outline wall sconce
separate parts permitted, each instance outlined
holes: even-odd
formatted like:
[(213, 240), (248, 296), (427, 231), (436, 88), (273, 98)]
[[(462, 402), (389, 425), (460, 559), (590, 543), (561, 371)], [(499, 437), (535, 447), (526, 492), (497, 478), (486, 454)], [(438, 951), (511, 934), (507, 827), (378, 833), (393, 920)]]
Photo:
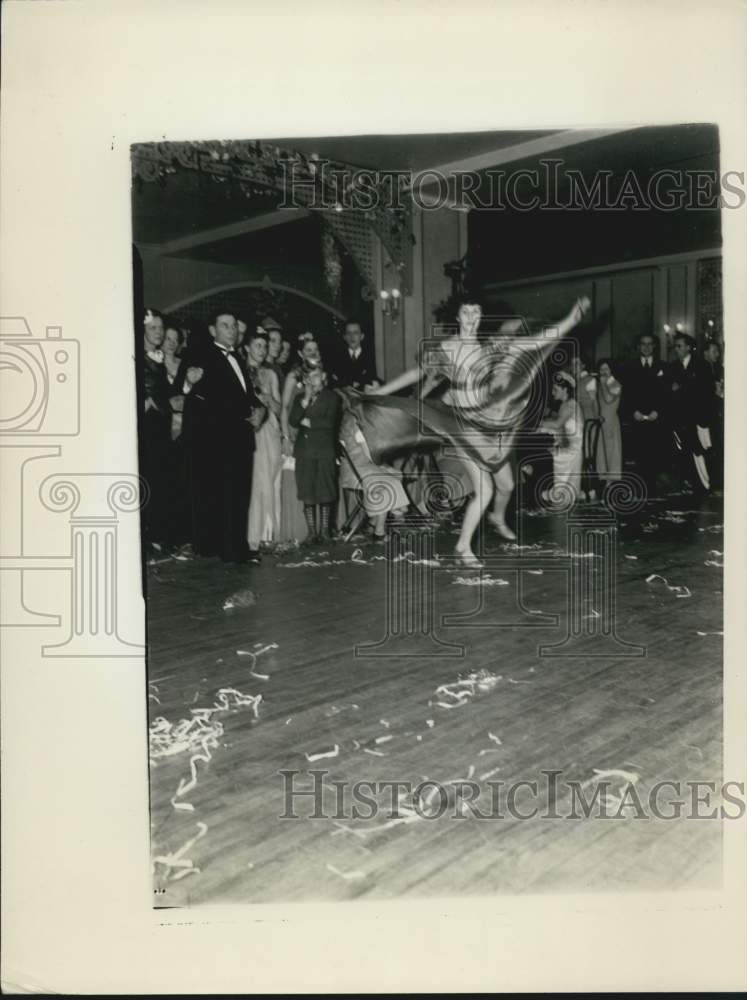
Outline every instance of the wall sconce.
[(680, 321), (675, 324), (674, 332), (668, 323), (663, 323), (663, 331), (668, 342), (670, 345), (674, 337), (675, 333), (681, 333), (685, 332), (685, 326), (684, 322)]
[(399, 314), (401, 302), (401, 292), (397, 287), (390, 290), (382, 289), (379, 293), (379, 300), (383, 315), (390, 316), (395, 323)]

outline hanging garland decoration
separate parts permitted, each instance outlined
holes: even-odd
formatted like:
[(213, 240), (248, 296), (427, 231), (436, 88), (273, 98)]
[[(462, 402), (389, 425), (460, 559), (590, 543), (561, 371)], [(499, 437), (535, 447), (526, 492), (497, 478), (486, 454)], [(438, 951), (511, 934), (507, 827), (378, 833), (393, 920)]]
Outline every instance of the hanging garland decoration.
[(334, 234), (329, 227), (325, 225), (322, 232), (322, 247), (325, 279), (334, 303), (339, 302), (342, 280), (342, 263)]
[(406, 196), (392, 204), (391, 177), (366, 172), (368, 182), (367, 201), (375, 206), (364, 210), (356, 205), (359, 181), (354, 168), (344, 163), (321, 159), (315, 154), (308, 155), (262, 141), (220, 140), (134, 144), (131, 148), (134, 184), (155, 182), (166, 187), (170, 177), (182, 170), (196, 171), (200, 177), (221, 184), (235, 183), (249, 197), (266, 190), (281, 193), (281, 205), (301, 207), (321, 213), (354, 258), (364, 278), (370, 282), (372, 278), (368, 259), (371, 255), (363, 251), (360, 238), (353, 240), (353, 234), (364, 227), (377, 235), (401, 274), (404, 293), (409, 290), (414, 240), (412, 233), (410, 199)]

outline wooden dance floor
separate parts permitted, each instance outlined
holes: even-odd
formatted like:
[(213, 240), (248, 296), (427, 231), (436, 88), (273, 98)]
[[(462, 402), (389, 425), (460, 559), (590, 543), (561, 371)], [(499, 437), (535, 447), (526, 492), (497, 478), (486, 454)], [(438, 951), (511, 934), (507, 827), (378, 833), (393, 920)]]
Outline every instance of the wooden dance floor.
[[(560, 642), (567, 632), (567, 575), (550, 569), (522, 571), (521, 607), (513, 570), (487, 570), (508, 585), (459, 585), (479, 574), (448, 563), (456, 536), (443, 529), (435, 539), (445, 569), (432, 573), (436, 623), (446, 614), (467, 619), (436, 631), (442, 641), (464, 647), (464, 655), (435, 655), (399, 656), (396, 637), (380, 657), (354, 656), (354, 648), (384, 638), (387, 573), (380, 546), (343, 544), (264, 557), (261, 566), (228, 567), (215, 560), (165, 561), (148, 570), (149, 716), (175, 723), (215, 704), (221, 688), (262, 697), (256, 713), (246, 705), (211, 714), (224, 728), (207, 761), (193, 761), (195, 785), (175, 797), (180, 782), (190, 783), (190, 750), (156, 758), (150, 768), (153, 856), (182, 859), (182, 867), (154, 864), (154, 899), (157, 906), (245, 902), (400, 898), (570, 891), (662, 890), (716, 887), (721, 879), (721, 824), (715, 820), (637, 818), (632, 813), (615, 819), (479, 818), (466, 815), (393, 820), (384, 812), (372, 819), (337, 818), (334, 782), (456, 780), (540, 781), (542, 770), (562, 770), (562, 780), (593, 783), (601, 770), (634, 775), (643, 800), (656, 781), (721, 780), (723, 513), (718, 499), (671, 495), (643, 514), (620, 518), (615, 564), (617, 637), (646, 648), (646, 656), (539, 656), (538, 647)], [(310, 819), (311, 799), (297, 801), (298, 820), (284, 819), (283, 770), (301, 770), (296, 787), (310, 787), (309, 768), (328, 770), (322, 794), (328, 818)], [(519, 539), (529, 557), (567, 545), (564, 515), (524, 518)], [(227, 596), (244, 587), (256, 593), (256, 604), (223, 610)], [(485, 536), (486, 552), (513, 554), (491, 533)], [(583, 620), (594, 621), (599, 612), (587, 596)], [(471, 677), (473, 682), (437, 693), (438, 687)], [(273, 645), (255, 659), (239, 653)], [(412, 572), (401, 586), (422, 586)], [(291, 566), (305, 559), (319, 565)]]

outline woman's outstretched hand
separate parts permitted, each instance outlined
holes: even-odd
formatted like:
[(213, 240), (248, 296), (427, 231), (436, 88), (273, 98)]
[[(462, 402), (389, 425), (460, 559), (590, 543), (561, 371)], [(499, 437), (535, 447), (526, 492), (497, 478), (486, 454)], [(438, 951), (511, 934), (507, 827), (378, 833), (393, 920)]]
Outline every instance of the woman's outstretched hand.
[(569, 318), (575, 327), (589, 311), (591, 306), (591, 302), (588, 296), (584, 296), (577, 299), (569, 315)]

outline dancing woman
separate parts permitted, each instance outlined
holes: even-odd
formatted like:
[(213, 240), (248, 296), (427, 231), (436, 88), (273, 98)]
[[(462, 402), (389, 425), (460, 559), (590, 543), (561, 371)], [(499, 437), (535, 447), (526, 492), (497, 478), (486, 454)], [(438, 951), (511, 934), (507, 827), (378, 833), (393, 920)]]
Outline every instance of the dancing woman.
[[(464, 302), (458, 312), (459, 334), (440, 342), (436, 348), (425, 350), (423, 363), (407, 371), (365, 397), (357, 406), (364, 431), (368, 423), (372, 455), (380, 457), (408, 444), (414, 450), (432, 441), (449, 444), (448, 456), (457, 458), (469, 475), (472, 488), (455, 551), (462, 564), (472, 567), (482, 565), (471, 549), (473, 536), (492, 499), (493, 505), (489, 520), (504, 538), (515, 538), (504, 517), (514, 486), (510, 460), (515, 434), (525, 415), (533, 380), (554, 343), (563, 338), (579, 323), (591, 304), (587, 298), (579, 299), (565, 318), (530, 338), (515, 337), (522, 321), (505, 322), (499, 331), (500, 337), (478, 338), (482, 312), (479, 303)], [(440, 402), (403, 400), (377, 401), (401, 412), (398, 417), (372, 413), (378, 397), (388, 396), (425, 378), (422, 396), (445, 379), (450, 383)]]

